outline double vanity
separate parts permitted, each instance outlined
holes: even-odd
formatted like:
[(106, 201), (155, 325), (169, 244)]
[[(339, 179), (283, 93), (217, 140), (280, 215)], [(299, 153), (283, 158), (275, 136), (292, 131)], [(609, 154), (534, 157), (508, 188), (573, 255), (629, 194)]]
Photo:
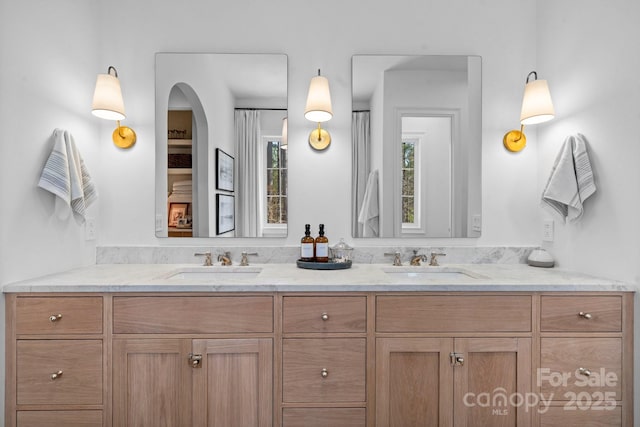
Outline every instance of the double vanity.
[(470, 264), (435, 267), (354, 263), (351, 269), (328, 271), (298, 269), (294, 264), (265, 264), (204, 267), (192, 264), (102, 264), (6, 286), (6, 426), (305, 426), (361, 427), (370, 426), (633, 426), (633, 291), (622, 283), (554, 269), (539, 269), (520, 264)]

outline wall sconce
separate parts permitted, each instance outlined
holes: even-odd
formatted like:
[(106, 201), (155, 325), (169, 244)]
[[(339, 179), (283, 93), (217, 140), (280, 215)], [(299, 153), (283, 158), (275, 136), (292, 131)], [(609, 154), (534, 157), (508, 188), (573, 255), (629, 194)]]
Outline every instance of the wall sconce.
[(331, 142), (330, 134), (325, 130), (321, 128), (321, 123), (330, 120), (333, 114), (332, 112), (331, 99), (328, 79), (320, 75), (320, 69), (318, 69), (318, 75), (312, 78), (310, 83), (309, 88), (305, 111), (305, 118), (313, 122), (318, 122), (318, 128), (310, 133), (309, 139), (309, 143), (315, 150), (323, 150), (327, 148)]
[[(536, 71), (532, 71), (527, 76), (523, 100), (520, 120), (521, 126), (520, 130), (513, 130), (507, 133), (503, 139), (503, 143), (507, 150), (514, 152), (519, 152), (526, 146), (526, 137), (523, 132), (525, 125), (542, 123), (553, 119), (555, 114), (547, 82), (546, 80), (538, 80)], [(529, 80), (533, 74), (533, 81)]]
[(287, 150), (288, 148), (288, 118), (286, 117), (282, 119), (282, 125), (281, 142), (280, 146), (283, 150)]
[(131, 128), (124, 126), (120, 126), (120, 121), (126, 117), (125, 112), (120, 83), (118, 77), (117, 71), (113, 66), (109, 66), (107, 74), (98, 74), (94, 94), (92, 105), (92, 114), (96, 116), (104, 119), (117, 121), (117, 127), (112, 134), (112, 138), (115, 145), (121, 148), (130, 148), (136, 141), (136, 134)]

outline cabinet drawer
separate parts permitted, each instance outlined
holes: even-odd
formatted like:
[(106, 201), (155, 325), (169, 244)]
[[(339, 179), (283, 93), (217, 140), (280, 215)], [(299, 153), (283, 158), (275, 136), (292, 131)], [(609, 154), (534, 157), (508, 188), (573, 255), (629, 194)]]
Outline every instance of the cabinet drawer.
[(366, 413), (365, 408), (285, 408), (283, 411), (283, 427), (366, 427)]
[(232, 333), (255, 332), (273, 332), (273, 296), (193, 297), (174, 297), (114, 297), (113, 310), (114, 333), (123, 334), (160, 333)]
[[(607, 392), (614, 394), (607, 397), (616, 400), (622, 400), (622, 338), (541, 338), (541, 369), (538, 375), (538, 381), (541, 386), (541, 392), (548, 396), (552, 392), (554, 400), (570, 400), (579, 393), (586, 392), (594, 399), (593, 392)], [(591, 373), (580, 373), (580, 368), (587, 369)], [(563, 374), (566, 380), (559, 380)]]
[(560, 331), (601, 332), (616, 332), (621, 331), (622, 319), (622, 298), (618, 296), (541, 296), (541, 331), (547, 332)]
[(531, 331), (532, 316), (531, 311), (531, 296), (484, 296), (480, 295), (468, 296), (378, 296), (376, 302), (376, 332), (527, 332)]
[(540, 427), (555, 427), (560, 426), (571, 427), (575, 426), (584, 427), (622, 427), (622, 410), (620, 406), (612, 409), (607, 408), (603, 410), (591, 408), (593, 409), (580, 410), (585, 406), (574, 405), (572, 410), (567, 410), (564, 406), (556, 407), (551, 407), (541, 416)]
[(51, 427), (102, 427), (102, 412), (95, 410), (89, 410), (85, 411), (17, 411), (17, 427), (40, 427), (44, 426)]
[(101, 334), (103, 330), (103, 312), (102, 297), (21, 297), (16, 298), (16, 331), (17, 335), (36, 334)]
[(365, 402), (366, 340), (363, 338), (332, 338), (330, 339), (283, 339), (283, 396), (285, 402)]
[(339, 296), (333, 297), (295, 297), (283, 297), (283, 329), (285, 333), (298, 332), (366, 332), (366, 297), (343, 297)]
[[(103, 344), (101, 340), (22, 340), (17, 342), (17, 404), (102, 404), (103, 391), (102, 382), (103, 378), (102, 363)], [(52, 374), (62, 372), (56, 379), (52, 379)]]

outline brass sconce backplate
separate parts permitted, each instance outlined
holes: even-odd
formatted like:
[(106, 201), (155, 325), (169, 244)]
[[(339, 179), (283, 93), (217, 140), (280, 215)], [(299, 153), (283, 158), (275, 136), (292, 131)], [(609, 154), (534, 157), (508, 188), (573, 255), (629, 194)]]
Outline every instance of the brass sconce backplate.
[(526, 137), (524, 133), (518, 130), (512, 130), (505, 135), (503, 139), (503, 143), (506, 149), (512, 152), (518, 152), (522, 150), (526, 145)]

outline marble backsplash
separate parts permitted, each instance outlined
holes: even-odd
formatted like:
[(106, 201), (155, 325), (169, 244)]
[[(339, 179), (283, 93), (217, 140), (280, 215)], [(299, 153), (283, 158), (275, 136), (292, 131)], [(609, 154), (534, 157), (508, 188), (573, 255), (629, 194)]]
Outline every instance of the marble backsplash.
[[(299, 256), (299, 246), (285, 247), (280, 246), (238, 247), (166, 246), (131, 246), (123, 247), (114, 246), (110, 247), (98, 247), (96, 251), (96, 264), (201, 264), (203, 259), (193, 255), (198, 252), (211, 251), (215, 262), (218, 254), (229, 251), (234, 264), (239, 264), (242, 251), (259, 254), (248, 258), (251, 263), (259, 264), (274, 263), (294, 263)], [(418, 253), (428, 255), (432, 252), (445, 253), (445, 257), (439, 257), (439, 264), (518, 264), (525, 263), (530, 253), (535, 247), (470, 247), (465, 246), (437, 247), (402, 247), (368, 246), (355, 248), (353, 254), (353, 262), (364, 264), (391, 264), (393, 257), (384, 254), (400, 251), (403, 264), (408, 264), (414, 250), (418, 250)]]

